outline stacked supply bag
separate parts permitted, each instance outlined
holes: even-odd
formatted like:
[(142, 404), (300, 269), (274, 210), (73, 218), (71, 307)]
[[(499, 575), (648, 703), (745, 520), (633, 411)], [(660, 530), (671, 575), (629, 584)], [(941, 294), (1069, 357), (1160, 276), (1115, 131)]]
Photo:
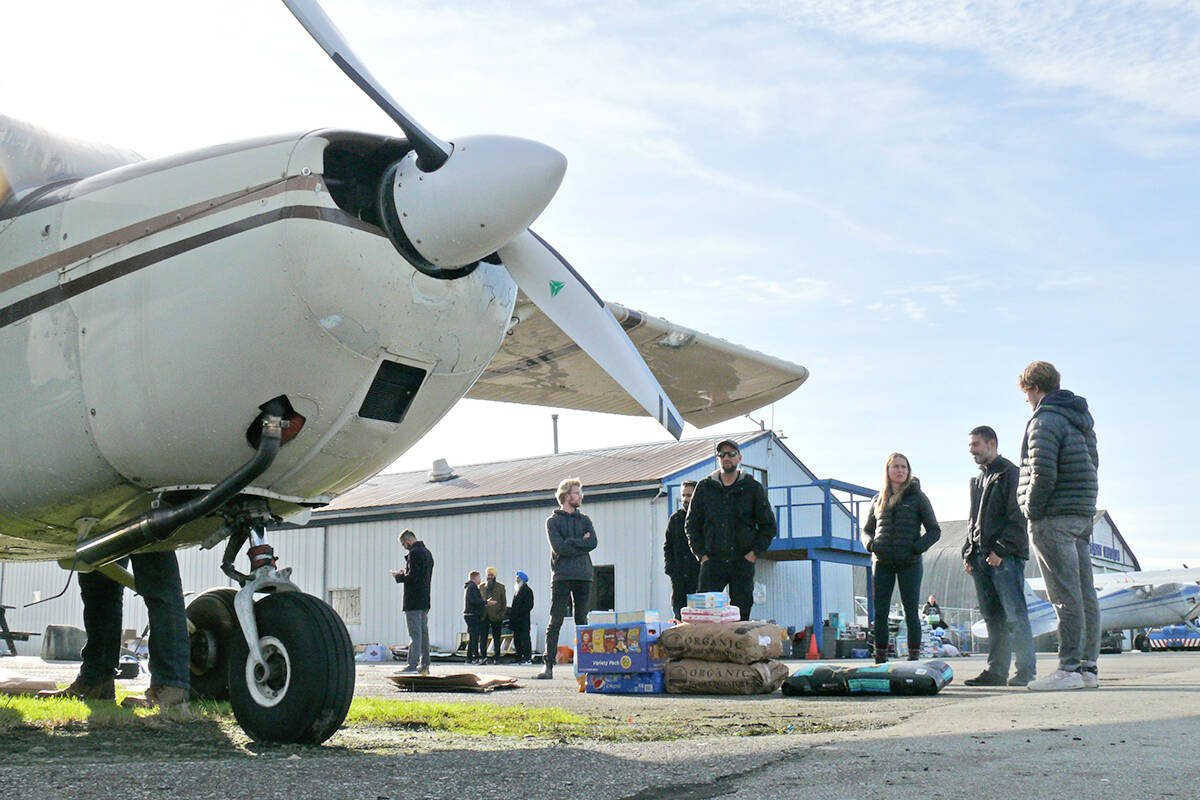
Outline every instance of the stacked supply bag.
[(658, 611), (619, 612), (611, 616), (589, 615), (589, 624), (577, 628), (576, 669), (584, 678), (584, 691), (591, 693), (651, 694), (664, 692), (663, 669), (665, 665), (665, 656), (659, 643), (661, 626)]
[[(722, 592), (688, 595), (688, 608), (682, 609), (683, 624), (663, 630), (657, 641), (670, 659), (666, 666), (664, 679), (666, 692), (696, 694), (756, 694), (774, 692), (788, 676), (788, 668), (777, 659), (783, 654), (783, 631), (774, 624), (738, 620), (736, 607), (729, 606), (728, 596)], [(690, 608), (709, 611), (701, 620), (717, 616), (717, 621), (692, 621), (698, 616), (688, 614)], [(717, 611), (726, 608), (733, 608), (733, 621), (720, 621)]]

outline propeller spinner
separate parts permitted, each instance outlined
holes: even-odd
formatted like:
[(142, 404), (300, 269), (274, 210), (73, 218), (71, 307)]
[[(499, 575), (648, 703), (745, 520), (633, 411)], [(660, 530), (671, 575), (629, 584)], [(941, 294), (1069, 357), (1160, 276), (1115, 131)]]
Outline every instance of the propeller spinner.
[(437, 138), (410, 116), (370, 74), (316, 0), (282, 0), (300, 23), (351, 80), (395, 121), (414, 150), (389, 168), (379, 189), (385, 226), (397, 247), (418, 269), (437, 277), (452, 278), (467, 274), (479, 260), (496, 251), (515, 282), (531, 300), (677, 440), (682, 434), (682, 418), (623, 330), (595, 292), (553, 248), (527, 228), (554, 196), (565, 171), (566, 159), (553, 148), (528, 140), (498, 136), (465, 137), (452, 144)]

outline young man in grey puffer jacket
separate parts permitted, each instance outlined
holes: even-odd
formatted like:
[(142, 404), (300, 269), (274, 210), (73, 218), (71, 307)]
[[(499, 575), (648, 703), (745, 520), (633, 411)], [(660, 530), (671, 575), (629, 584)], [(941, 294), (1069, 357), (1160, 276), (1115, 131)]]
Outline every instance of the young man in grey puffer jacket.
[(1051, 363), (1039, 361), (1027, 365), (1018, 382), (1033, 410), (1022, 441), (1018, 502), (1026, 518), (1051, 603), (1055, 606), (1059, 624), (1059, 667), (1052, 675), (1029, 682), (1029, 690), (1044, 691), (1099, 687), (1098, 662), (1100, 635), (1100, 614), (1093, 578), (1090, 541), (1098, 494), (1098, 458), (1094, 421), (1085, 399), (1060, 388), (1060, 373)]

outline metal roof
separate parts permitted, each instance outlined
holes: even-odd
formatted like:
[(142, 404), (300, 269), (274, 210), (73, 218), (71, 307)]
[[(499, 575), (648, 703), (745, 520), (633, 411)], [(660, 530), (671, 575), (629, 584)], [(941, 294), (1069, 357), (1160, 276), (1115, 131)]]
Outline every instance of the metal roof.
[(771, 433), (762, 430), (739, 434), (725, 434), (688, 440), (622, 446), (531, 457), (506, 461), (462, 466), (449, 465), (456, 477), (440, 482), (431, 482), (428, 470), (377, 475), (322, 508), (317, 516), (332, 516), (342, 513), (423, 504), (553, 493), (564, 477), (578, 477), (585, 487), (617, 487), (658, 482), (713, 457), (716, 444), (727, 439), (738, 442), (740, 447)]

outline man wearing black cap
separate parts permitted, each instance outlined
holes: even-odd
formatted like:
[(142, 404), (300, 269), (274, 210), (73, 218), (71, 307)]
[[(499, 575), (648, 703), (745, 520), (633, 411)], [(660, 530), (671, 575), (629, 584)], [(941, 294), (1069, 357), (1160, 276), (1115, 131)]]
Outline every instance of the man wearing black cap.
[(724, 440), (716, 446), (718, 469), (697, 484), (687, 515), (685, 525), (689, 545), (700, 561), (698, 592), (722, 591), (727, 586), (732, 603), (739, 608), (741, 620), (749, 620), (753, 602), (754, 564), (758, 556), (768, 549), (776, 534), (777, 525), (765, 488), (751, 476), (739, 469), (741, 458), (739, 445), (731, 440)]

